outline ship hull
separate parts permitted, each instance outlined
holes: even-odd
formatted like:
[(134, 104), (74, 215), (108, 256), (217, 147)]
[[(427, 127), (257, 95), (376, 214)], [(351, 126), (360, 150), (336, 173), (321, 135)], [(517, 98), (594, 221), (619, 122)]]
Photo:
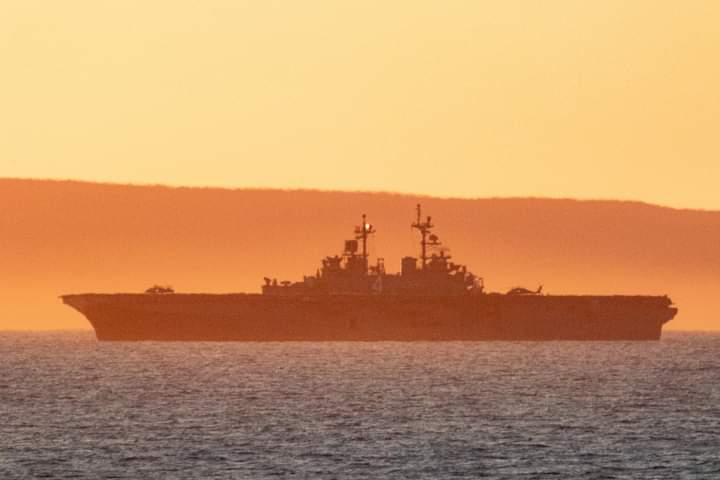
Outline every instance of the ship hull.
[(481, 295), (425, 297), (378, 295), (339, 295), (304, 297), (251, 294), (81, 294), (62, 296), (63, 301), (86, 316), (93, 327), (99, 340), (131, 341), (145, 340), (158, 341), (477, 341), (500, 340), (508, 341), (587, 340), (659, 340), (663, 324), (675, 317), (676, 310), (666, 296), (578, 296), (485, 294)]

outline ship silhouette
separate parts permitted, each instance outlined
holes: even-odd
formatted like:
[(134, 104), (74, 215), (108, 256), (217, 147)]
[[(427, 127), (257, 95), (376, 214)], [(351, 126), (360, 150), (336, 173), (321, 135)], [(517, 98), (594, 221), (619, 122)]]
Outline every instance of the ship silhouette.
[(63, 301), (86, 316), (100, 340), (221, 341), (416, 341), (549, 340), (656, 340), (660, 338), (663, 325), (676, 316), (677, 310), (668, 296), (630, 295), (551, 295), (542, 293), (542, 285), (536, 291), (517, 286), (504, 293), (486, 292), (483, 279), (469, 271), (465, 265), (454, 263), (449, 251), (435, 232), (431, 217), (422, 215), (421, 206), (417, 204), (416, 217), (411, 225), (420, 235), (419, 257), (407, 256), (401, 259), (400, 273), (386, 273), (384, 258), (378, 258), (373, 266), (369, 264), (368, 238), (377, 232), (364, 215), (340, 254), (325, 257), (316, 273), (297, 282), (265, 278), (261, 293), (199, 294), (176, 293), (171, 287), (154, 285), (143, 293), (73, 294), (60, 296)]

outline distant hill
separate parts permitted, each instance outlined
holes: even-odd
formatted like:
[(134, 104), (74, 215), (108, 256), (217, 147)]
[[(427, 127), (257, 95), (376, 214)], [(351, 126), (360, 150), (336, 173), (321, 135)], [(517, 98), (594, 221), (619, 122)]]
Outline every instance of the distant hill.
[(67, 181), (0, 179), (0, 329), (90, 328), (82, 316), (60, 303), (56, 296), (66, 293), (126, 291), (138, 292), (155, 283), (169, 283), (182, 292), (258, 291), (264, 276), (293, 280), (314, 273), (323, 255), (337, 254), (364, 212), (379, 231), (371, 243), (372, 255), (385, 257), (387, 270), (398, 271), (401, 256), (418, 253), (418, 237), (409, 227), (417, 201), (434, 220), (439, 235), (451, 249), (455, 262), (467, 264), (473, 272), (484, 277), (488, 289), (501, 291), (520, 285), (535, 288), (540, 283), (548, 293), (630, 293), (669, 294), (681, 310), (670, 329), (720, 329), (720, 212), (672, 209), (634, 202), (520, 198), (506, 199), (445, 199), (381, 193), (180, 188), (102, 184)]

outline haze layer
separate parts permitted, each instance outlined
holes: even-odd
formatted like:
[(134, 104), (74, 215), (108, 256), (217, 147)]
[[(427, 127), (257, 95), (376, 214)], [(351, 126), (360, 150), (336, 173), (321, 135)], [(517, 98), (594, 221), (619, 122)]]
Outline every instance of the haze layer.
[(720, 236), (720, 212), (678, 210), (631, 202), (528, 199), (443, 199), (390, 194), (264, 190), (239, 190), (130, 186), (52, 181), (0, 180), (0, 250), (3, 259), (0, 274), (0, 329), (90, 328), (83, 316), (61, 304), (58, 295), (68, 293), (103, 292), (140, 292), (154, 283), (170, 283), (180, 292), (258, 291), (264, 276), (293, 281), (314, 273), (322, 257), (338, 253), (364, 212), (379, 231), (370, 243), (372, 258), (384, 257), (388, 271), (398, 271), (401, 256), (418, 254), (418, 237), (409, 227), (418, 200), (433, 218), (440, 236), (456, 260), (484, 278), (488, 289), (499, 292), (518, 285), (534, 288), (542, 283), (548, 293), (588, 293), (669, 294), (678, 305), (681, 313), (667, 327), (675, 329), (720, 329), (720, 258), (717, 254), (717, 240)]

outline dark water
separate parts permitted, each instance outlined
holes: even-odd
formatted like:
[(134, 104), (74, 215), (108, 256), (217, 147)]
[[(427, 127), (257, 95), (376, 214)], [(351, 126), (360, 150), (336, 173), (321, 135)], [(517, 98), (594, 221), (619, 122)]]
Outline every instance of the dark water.
[(636, 343), (170, 343), (99, 343), (90, 332), (34, 333), (0, 333), (0, 479), (17, 478), (479, 478), (720, 478), (720, 335), (670, 333), (660, 342)]

